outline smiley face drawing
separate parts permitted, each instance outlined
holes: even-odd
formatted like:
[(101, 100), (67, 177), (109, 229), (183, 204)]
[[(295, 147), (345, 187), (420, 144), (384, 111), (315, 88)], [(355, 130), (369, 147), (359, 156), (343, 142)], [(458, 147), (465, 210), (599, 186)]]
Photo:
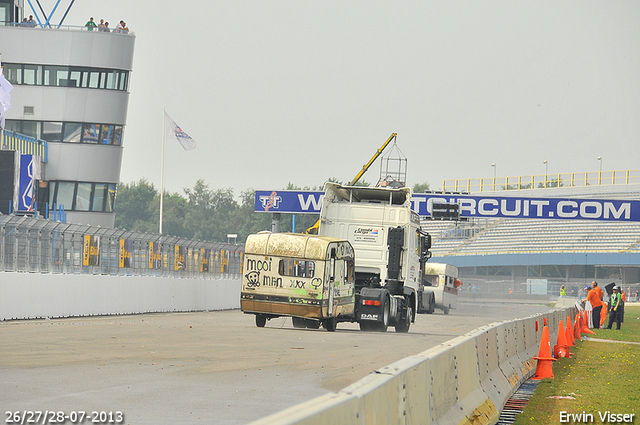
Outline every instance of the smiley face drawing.
[(245, 275), (246, 279), (247, 277), (247, 282), (246, 287), (252, 289), (254, 289), (260, 286), (259, 277), (261, 272), (257, 271), (252, 271)]

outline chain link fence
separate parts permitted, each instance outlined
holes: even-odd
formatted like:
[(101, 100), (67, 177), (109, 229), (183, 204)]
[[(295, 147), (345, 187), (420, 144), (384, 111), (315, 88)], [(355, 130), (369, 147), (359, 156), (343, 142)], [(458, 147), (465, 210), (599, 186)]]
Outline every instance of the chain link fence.
[(206, 242), (169, 236), (78, 224), (63, 223), (39, 218), (0, 214), (0, 271), (18, 272), (74, 274), (96, 274), (120, 276), (157, 276), (200, 279), (239, 278), (243, 262), (244, 246), (235, 244)]

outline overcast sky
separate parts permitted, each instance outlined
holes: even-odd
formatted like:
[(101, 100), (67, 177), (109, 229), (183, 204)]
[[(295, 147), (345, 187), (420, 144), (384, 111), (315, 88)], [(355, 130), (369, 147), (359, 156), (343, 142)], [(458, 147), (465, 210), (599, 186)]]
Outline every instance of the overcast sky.
[[(640, 169), (640, 1), (318, 1), (210, 1), (77, 0), (64, 24), (83, 25), (90, 16), (115, 24), (123, 18), (136, 36), (121, 181), (128, 183), (145, 177), (159, 189), (163, 116), (163, 107), (180, 126), (197, 141), (197, 149), (185, 152), (175, 140), (166, 141), (165, 189), (181, 192), (201, 178), (214, 189), (232, 187), (237, 195), (244, 189), (283, 189), (289, 181), (298, 186), (319, 186), (330, 177), (350, 181), (392, 132), (398, 133), (397, 145), (408, 158), (408, 184), (430, 182), (432, 189), (440, 189), (443, 179), (493, 177), (493, 162), (498, 176), (544, 174), (547, 159), (549, 173), (598, 171), (601, 155), (603, 170)], [(378, 181), (379, 162), (364, 177), (369, 182)], [(58, 23), (68, 3), (62, 2), (52, 21)]]

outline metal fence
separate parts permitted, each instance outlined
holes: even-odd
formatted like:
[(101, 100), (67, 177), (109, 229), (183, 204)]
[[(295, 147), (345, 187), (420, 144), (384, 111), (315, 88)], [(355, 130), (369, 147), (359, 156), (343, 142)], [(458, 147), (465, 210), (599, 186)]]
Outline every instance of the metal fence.
[(442, 187), (443, 191), (483, 192), (492, 191), (537, 189), (542, 188), (573, 187), (620, 185), (635, 184), (640, 183), (640, 170), (616, 170), (612, 171), (604, 171), (573, 173), (550, 174), (523, 176), (465, 179), (443, 180)]
[(0, 214), (0, 271), (15, 272), (78, 274), (96, 274), (126, 276), (158, 276), (188, 278), (232, 278), (240, 274), (243, 262), (244, 246), (235, 244), (206, 242), (175, 237), (78, 224), (63, 223), (39, 218)]

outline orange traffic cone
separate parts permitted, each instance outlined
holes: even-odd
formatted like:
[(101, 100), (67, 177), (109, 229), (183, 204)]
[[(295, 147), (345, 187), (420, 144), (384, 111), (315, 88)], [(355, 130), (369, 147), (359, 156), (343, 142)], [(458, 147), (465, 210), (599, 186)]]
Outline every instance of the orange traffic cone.
[(546, 378), (554, 378), (552, 367), (552, 362), (556, 360), (552, 357), (549, 336), (549, 331), (548, 326), (544, 326), (538, 356), (533, 358), (537, 360), (537, 365), (535, 375), (531, 379), (539, 380)]
[(560, 319), (559, 324), (557, 340), (557, 345), (554, 346), (554, 356), (557, 360), (557, 358), (567, 358), (571, 356), (566, 338), (566, 336), (563, 321)]
[(544, 320), (544, 326), (548, 326), (546, 317), (542, 319)]
[(583, 312), (583, 317), (581, 333), (590, 334), (595, 334), (595, 332), (591, 331), (588, 326), (589, 318), (588, 320), (588, 315), (586, 311)]
[(567, 341), (568, 346), (575, 346), (574, 334), (571, 322), (570, 316), (567, 316), (567, 324), (565, 332), (565, 336)]
[(600, 328), (603, 328), (603, 325), (605, 321), (605, 319), (607, 315), (607, 305), (605, 304), (603, 304), (601, 309), (600, 318)]
[(578, 315), (576, 315), (574, 326), (574, 336), (575, 340), (579, 340), (581, 339), (581, 335), (580, 331), (581, 327), (581, 321), (579, 313)]

